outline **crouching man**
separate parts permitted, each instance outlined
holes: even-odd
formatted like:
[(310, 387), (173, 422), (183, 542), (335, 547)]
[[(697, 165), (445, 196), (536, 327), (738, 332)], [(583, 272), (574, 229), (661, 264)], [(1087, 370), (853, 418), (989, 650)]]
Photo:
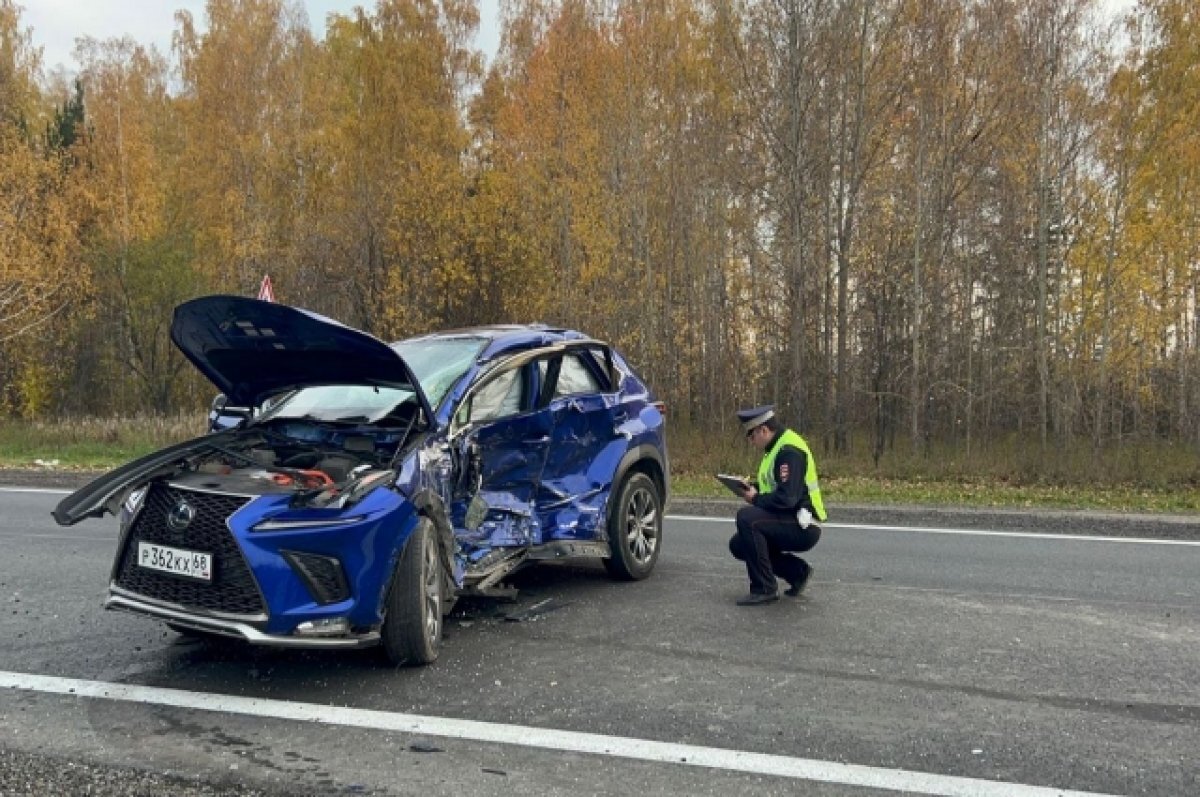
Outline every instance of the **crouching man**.
[(736, 519), (737, 532), (728, 544), (732, 555), (745, 563), (750, 583), (749, 593), (736, 601), (741, 606), (761, 605), (779, 600), (776, 575), (789, 583), (785, 595), (798, 596), (811, 578), (812, 568), (804, 559), (792, 554), (811, 550), (820, 538), (821, 530), (817, 523), (826, 519), (818, 481), (815, 460), (807, 443), (798, 433), (784, 427), (777, 419), (772, 405), (740, 410), (737, 414), (747, 438), (756, 448), (764, 452), (756, 480), (741, 496), (749, 504), (738, 511)]

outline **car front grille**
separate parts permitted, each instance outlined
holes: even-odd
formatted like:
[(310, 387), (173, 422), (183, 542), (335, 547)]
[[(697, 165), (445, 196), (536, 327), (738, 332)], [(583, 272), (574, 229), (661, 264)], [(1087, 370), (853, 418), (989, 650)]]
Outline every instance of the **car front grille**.
[[(192, 609), (246, 616), (264, 615), (266, 611), (261, 594), (239, 547), (226, 523), (227, 518), (251, 499), (246, 497), (186, 490), (154, 483), (145, 499), (145, 503), (129, 530), (116, 577), (116, 584), (124, 589), (146, 597)], [(139, 541), (212, 554), (212, 577), (209, 582), (140, 567), (137, 563)], [(168, 516), (183, 500), (195, 510), (194, 518), (179, 532), (168, 526)]]

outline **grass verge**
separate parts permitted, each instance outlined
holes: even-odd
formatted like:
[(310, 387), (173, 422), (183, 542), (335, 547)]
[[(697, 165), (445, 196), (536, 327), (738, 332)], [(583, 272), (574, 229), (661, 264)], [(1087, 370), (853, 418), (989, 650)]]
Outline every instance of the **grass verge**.
[[(1056, 448), (1049, 456), (1030, 450), (1018, 440), (997, 442), (968, 456), (951, 448), (916, 456), (899, 451), (889, 452), (877, 465), (867, 457), (855, 454), (853, 440), (848, 454), (824, 456), (811, 438), (821, 469), (821, 482), (826, 504), (914, 504), (1012, 508), (1094, 509), (1137, 512), (1200, 512), (1200, 459), (1194, 449), (1169, 444), (1129, 446), (1097, 453), (1091, 446)], [(203, 416), (184, 415), (166, 418), (151, 416), (28, 423), (0, 420), (0, 468), (102, 471), (171, 444), (204, 433)], [(711, 477), (715, 472), (754, 473), (759, 456), (732, 431), (715, 442), (712, 434), (676, 429), (670, 431), (672, 493), (681, 498), (730, 498), (729, 492)]]
[[(1148, 488), (1131, 485), (1052, 486), (1048, 485), (1010, 485), (999, 483), (969, 483), (961, 481), (905, 481), (858, 476), (839, 476), (821, 478), (822, 494), (827, 508), (839, 504), (891, 504), (936, 505), (987, 508), (1010, 508), (1083, 509), (1153, 513), (1183, 513), (1200, 512), (1200, 490)], [(705, 498), (730, 498), (731, 494), (709, 475), (672, 474), (672, 492), (676, 497)]]

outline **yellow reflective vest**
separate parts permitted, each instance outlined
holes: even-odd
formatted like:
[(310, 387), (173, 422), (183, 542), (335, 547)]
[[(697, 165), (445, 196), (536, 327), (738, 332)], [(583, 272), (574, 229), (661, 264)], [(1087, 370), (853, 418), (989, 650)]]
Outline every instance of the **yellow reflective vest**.
[(787, 429), (779, 437), (760, 463), (757, 479), (757, 489), (760, 494), (766, 494), (774, 491), (776, 486), (774, 474), (775, 457), (784, 446), (791, 446), (800, 450), (806, 455), (806, 463), (805, 482), (814, 513), (818, 521), (824, 521), (827, 517), (823, 504), (814, 457), (806, 441), (797, 432)]

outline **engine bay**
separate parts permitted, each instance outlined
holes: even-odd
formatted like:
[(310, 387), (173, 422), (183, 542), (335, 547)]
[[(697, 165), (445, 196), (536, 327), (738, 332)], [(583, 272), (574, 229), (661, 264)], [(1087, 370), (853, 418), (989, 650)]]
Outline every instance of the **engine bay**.
[(246, 495), (295, 493), (297, 502), (307, 505), (326, 505), (360, 492), (367, 486), (377, 486), (393, 473), (391, 465), (405, 435), (393, 430), (302, 421), (290, 421), (246, 430), (234, 440), (220, 446), (214, 445), (180, 463), (180, 468), (168, 477), (173, 484), (192, 489)]

